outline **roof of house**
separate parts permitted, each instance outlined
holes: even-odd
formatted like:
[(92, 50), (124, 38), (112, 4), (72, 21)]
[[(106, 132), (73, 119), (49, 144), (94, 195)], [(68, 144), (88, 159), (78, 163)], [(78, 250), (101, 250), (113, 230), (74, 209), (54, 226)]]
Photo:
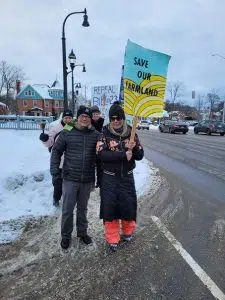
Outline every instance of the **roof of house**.
[(45, 84), (35, 84), (31, 86), (38, 92), (38, 94), (44, 99), (53, 99), (49, 94), (49, 86)]
[(58, 89), (63, 90), (63, 87), (62, 87), (60, 82), (56, 79), (53, 83), (50, 89)]
[[(32, 89), (37, 92), (38, 95), (43, 99), (55, 99), (50, 95), (50, 91), (56, 90), (57, 91), (63, 91), (63, 89), (59, 81), (56, 79), (53, 83), (51, 87), (49, 85), (45, 84), (35, 84), (31, 85), (29, 84), (23, 87), (20, 92), (16, 95), (16, 98), (19, 98), (23, 92), (27, 89)], [(53, 94), (55, 95), (53, 96), (57, 98), (57, 95)]]
[(2, 106), (6, 107), (6, 104), (5, 104), (1, 102), (0, 101), (0, 106)]

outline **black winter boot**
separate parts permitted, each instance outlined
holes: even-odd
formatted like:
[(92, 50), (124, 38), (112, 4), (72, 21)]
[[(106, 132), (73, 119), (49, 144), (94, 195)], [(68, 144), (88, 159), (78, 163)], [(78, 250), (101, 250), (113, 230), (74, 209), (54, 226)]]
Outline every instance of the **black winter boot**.
[(60, 244), (63, 249), (68, 249), (69, 248), (71, 239), (69, 238), (67, 238), (63, 237)]
[(58, 207), (59, 207), (59, 200), (56, 200), (54, 197), (53, 200), (53, 206)]
[(86, 234), (87, 235), (81, 236), (80, 235), (80, 240), (87, 245), (91, 244), (92, 242), (92, 238), (90, 236)]
[(110, 250), (113, 252), (116, 252), (118, 249), (119, 245), (115, 243), (110, 244), (108, 245)]

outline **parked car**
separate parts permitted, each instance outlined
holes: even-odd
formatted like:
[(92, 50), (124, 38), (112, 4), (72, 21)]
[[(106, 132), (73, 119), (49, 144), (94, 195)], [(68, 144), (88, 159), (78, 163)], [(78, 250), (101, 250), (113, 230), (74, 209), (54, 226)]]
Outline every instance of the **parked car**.
[(197, 125), (198, 123), (198, 121), (194, 120), (190, 120), (192, 121), (188, 121), (188, 125), (190, 126), (194, 126), (193, 127)]
[(137, 129), (140, 130), (141, 129), (145, 129), (149, 130), (149, 125), (150, 127), (149, 122), (150, 121), (145, 120), (141, 120), (137, 125)]
[(211, 135), (212, 133), (216, 133), (222, 135), (220, 136), (224, 136), (225, 134), (225, 125), (224, 123), (220, 121), (206, 120), (201, 122), (197, 125), (194, 128), (194, 133), (197, 134), (200, 132), (206, 133), (207, 135)]
[(179, 121), (175, 121), (167, 120), (160, 123), (159, 128), (160, 132), (166, 132), (174, 134), (174, 133), (179, 132), (183, 132), (181, 133), (185, 134), (189, 131), (188, 126), (186, 123)]

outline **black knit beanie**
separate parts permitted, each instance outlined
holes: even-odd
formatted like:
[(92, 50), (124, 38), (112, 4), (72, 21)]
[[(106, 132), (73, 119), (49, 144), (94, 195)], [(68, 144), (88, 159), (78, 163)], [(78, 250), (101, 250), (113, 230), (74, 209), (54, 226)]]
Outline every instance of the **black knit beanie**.
[(63, 118), (67, 116), (69, 116), (73, 118), (73, 114), (71, 110), (67, 109), (68, 110), (64, 110), (62, 117)]
[(100, 110), (98, 106), (93, 106), (91, 109), (92, 113), (96, 112), (100, 113)]
[(109, 110), (109, 118), (110, 120), (113, 116), (117, 116), (125, 120), (125, 114), (123, 108), (121, 106), (119, 101), (117, 101), (113, 103)]
[(88, 115), (91, 119), (92, 117), (92, 112), (90, 108), (83, 105), (81, 105), (78, 109), (77, 114), (77, 118), (82, 114)]

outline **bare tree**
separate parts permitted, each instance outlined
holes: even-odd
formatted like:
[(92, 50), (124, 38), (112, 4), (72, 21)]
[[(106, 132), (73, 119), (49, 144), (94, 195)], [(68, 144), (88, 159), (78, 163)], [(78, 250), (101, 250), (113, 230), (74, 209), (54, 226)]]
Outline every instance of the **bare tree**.
[(12, 65), (3, 60), (1, 61), (0, 62), (0, 97), (2, 102), (6, 104), (9, 108), (10, 112), (16, 112), (17, 107), (14, 98), (14, 96), (16, 88), (16, 82), (17, 80), (21, 81), (21, 82), (25, 80), (25, 74), (22, 69), (23, 68), (17, 67), (19, 66)]
[(2, 96), (3, 88), (4, 90), (5, 81), (6, 65), (6, 61), (1, 61), (0, 64), (0, 96)]
[(0, 62), (0, 76), (1, 80), (0, 85), (0, 90), (1, 96), (3, 92), (4, 93), (9, 96), (10, 92), (14, 92), (16, 88), (16, 81), (18, 80), (23, 81), (25, 78), (25, 74), (21, 68), (17, 66), (8, 64), (7, 62), (3, 60), (3, 61)]
[(184, 86), (183, 82), (179, 81), (177, 81), (173, 83), (172, 82), (168, 83), (167, 90), (169, 98), (170, 103), (174, 106), (174, 104), (179, 100), (180, 102), (180, 98), (183, 96), (184, 92)]
[(216, 107), (219, 102), (220, 98), (216, 92), (217, 91), (213, 90), (211, 92), (207, 94), (207, 102), (209, 103), (210, 113), (210, 117), (213, 111)]
[(201, 95), (198, 95), (197, 101), (196, 103), (196, 107), (198, 115), (199, 119), (200, 117), (201, 110), (203, 109), (203, 108), (205, 104), (205, 96)]

